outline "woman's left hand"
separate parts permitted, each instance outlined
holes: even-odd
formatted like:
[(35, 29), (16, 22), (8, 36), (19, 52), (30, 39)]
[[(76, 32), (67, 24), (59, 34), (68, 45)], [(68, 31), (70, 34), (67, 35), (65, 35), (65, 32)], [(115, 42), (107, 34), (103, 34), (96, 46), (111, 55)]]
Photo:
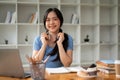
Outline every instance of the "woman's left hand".
[(58, 37), (57, 44), (62, 43), (64, 40), (64, 33), (61, 33), (61, 32), (57, 34)]

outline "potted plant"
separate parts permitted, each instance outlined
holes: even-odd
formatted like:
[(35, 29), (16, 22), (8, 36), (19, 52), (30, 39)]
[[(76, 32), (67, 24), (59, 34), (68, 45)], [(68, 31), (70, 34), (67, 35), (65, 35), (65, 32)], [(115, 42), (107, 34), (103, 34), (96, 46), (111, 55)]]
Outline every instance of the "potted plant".
[(25, 43), (28, 43), (28, 36), (26, 35), (25, 39)]
[(8, 44), (8, 40), (6, 38), (5, 40), (5, 44)]
[(86, 35), (86, 39), (85, 37), (84, 42), (89, 42), (90, 40), (89, 39), (89, 35)]

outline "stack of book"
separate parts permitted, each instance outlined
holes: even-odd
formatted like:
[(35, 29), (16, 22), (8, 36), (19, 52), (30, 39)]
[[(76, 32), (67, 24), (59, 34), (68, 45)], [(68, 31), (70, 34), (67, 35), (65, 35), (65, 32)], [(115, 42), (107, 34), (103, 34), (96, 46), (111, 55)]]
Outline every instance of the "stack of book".
[(6, 20), (5, 18), (5, 23), (9, 23), (14, 24), (16, 21), (16, 12), (13, 12), (7, 11)]
[(101, 72), (109, 74), (114, 74), (115, 73), (115, 69), (114, 60), (98, 60), (100, 61), (96, 61), (96, 65), (98, 70)]
[(78, 24), (79, 22), (79, 16), (78, 18), (77, 14), (73, 13), (75, 14), (72, 14), (71, 19), (71, 23), (74, 24)]
[(36, 12), (32, 14), (29, 20), (29, 24), (30, 23), (36, 24), (38, 20), (38, 12)]

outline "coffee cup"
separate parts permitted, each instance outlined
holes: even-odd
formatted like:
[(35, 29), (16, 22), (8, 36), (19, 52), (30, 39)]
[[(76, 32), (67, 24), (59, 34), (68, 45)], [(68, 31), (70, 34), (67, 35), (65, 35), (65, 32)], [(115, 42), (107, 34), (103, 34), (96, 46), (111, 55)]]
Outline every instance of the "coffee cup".
[(119, 78), (120, 78), (120, 60), (115, 60), (115, 67), (116, 77)]

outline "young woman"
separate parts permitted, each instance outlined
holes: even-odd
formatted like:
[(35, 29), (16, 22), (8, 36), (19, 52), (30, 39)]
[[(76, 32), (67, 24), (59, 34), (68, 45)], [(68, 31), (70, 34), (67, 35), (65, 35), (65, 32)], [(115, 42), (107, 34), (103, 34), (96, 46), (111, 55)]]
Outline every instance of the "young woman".
[(33, 53), (32, 57), (34, 61), (40, 61), (44, 60), (43, 61), (49, 56), (49, 58), (47, 62), (46, 63), (46, 67), (50, 67), (52, 68), (65, 66), (66, 67), (70, 66), (72, 62), (73, 46), (73, 40), (71, 36), (63, 32), (61, 28), (64, 20), (63, 19), (62, 13), (61, 13), (59, 9), (55, 8), (49, 8), (46, 12), (43, 19), (44, 26), (46, 30), (46, 32), (41, 33), (41, 35), (36, 37), (33, 44)]

